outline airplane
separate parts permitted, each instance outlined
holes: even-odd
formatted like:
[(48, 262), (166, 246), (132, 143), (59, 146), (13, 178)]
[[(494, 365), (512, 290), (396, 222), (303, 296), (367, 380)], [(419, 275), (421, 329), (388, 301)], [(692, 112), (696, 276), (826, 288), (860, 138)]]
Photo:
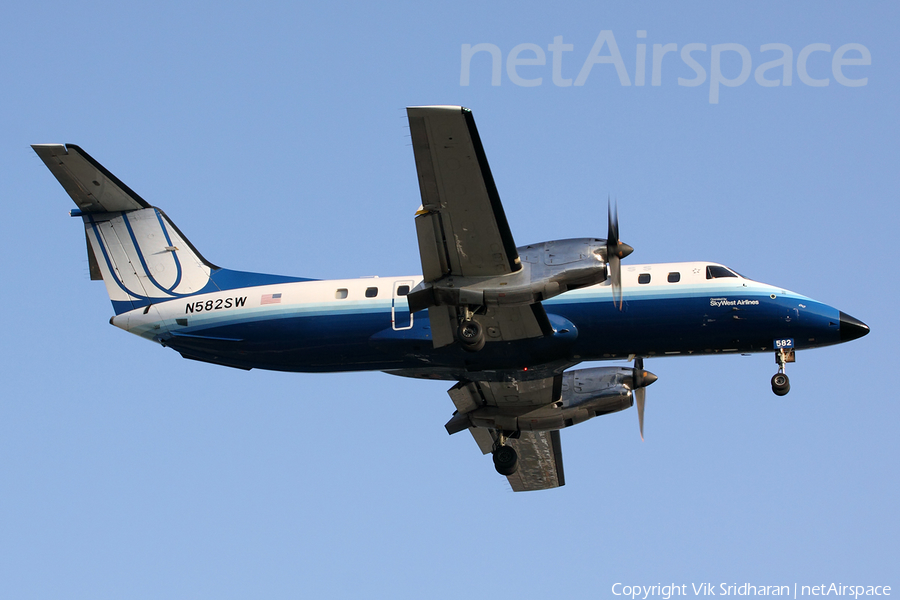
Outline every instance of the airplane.
[[(516, 492), (564, 486), (560, 430), (636, 404), (642, 440), (646, 389), (658, 377), (643, 367), (645, 357), (774, 352), (778, 369), (771, 381), (773, 392), (781, 397), (791, 390), (785, 370), (797, 351), (846, 342), (868, 334), (869, 326), (837, 309), (782, 288), (752, 280), (712, 261), (621, 265), (634, 249), (620, 241), (617, 208), (609, 203), (607, 237), (555, 240), (519, 246), (514, 242), (471, 110), (460, 106), (420, 106), (406, 109), (422, 202), (414, 218), (423, 273), (398, 277), (322, 280), (228, 270), (207, 261), (160, 209), (152, 206), (76, 145), (45, 144), (31, 146), (78, 206), (70, 214), (84, 222), (91, 279), (103, 279), (114, 308), (110, 324), (179, 352), (184, 358), (236, 368), (300, 372), (381, 371), (395, 375), (456, 382), (448, 391), (456, 410), (445, 426), (450, 435), (467, 430)], [(633, 360), (633, 367), (571, 368), (584, 361)]]

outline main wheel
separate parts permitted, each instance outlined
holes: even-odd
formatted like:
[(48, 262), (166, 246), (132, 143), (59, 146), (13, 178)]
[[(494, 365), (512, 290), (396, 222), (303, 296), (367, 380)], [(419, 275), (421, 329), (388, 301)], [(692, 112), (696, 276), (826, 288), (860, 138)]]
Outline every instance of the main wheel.
[(470, 320), (460, 322), (457, 332), (457, 339), (465, 350), (472, 352), (480, 351), (484, 346), (485, 340), (482, 326), (476, 321)]
[(779, 396), (785, 396), (790, 390), (790, 384), (788, 376), (783, 373), (777, 373), (772, 378), (771, 383), (773, 392)]
[(514, 474), (517, 469), (518, 456), (516, 450), (510, 446), (504, 445), (497, 449), (493, 454), (493, 461), (496, 469), (499, 474), (506, 476)]

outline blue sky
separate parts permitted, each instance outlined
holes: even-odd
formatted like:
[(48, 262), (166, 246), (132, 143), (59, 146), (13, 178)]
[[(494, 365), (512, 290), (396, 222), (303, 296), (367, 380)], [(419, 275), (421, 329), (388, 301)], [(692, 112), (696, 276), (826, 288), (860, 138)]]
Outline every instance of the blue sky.
[[(900, 369), (897, 350), (898, 80), (897, 8), (888, 4), (681, 3), (663, 8), (646, 3), (523, 3), (513, 8), (479, 2), (367, 4), (49, 3), (7, 7), (0, 28), (5, 199), (2, 363), (5, 383), (0, 412), (0, 595), (11, 598), (293, 598), (610, 597), (613, 583), (853, 584), (898, 586), (898, 411), (893, 377)], [(417, 104), (462, 104), (472, 109), (517, 243), (606, 234), (606, 197), (618, 198), (622, 239), (636, 248), (630, 263), (709, 260), (826, 302), (870, 324), (872, 334), (851, 344), (801, 353), (790, 369), (792, 393), (777, 399), (768, 386), (776, 365), (770, 355), (647, 360), (660, 380), (649, 389), (645, 443), (640, 441), (635, 410), (617, 413), (562, 432), (568, 485), (556, 491), (514, 495), (466, 435), (448, 437), (442, 427), (453, 411), (444, 383), (406, 380), (377, 373), (326, 375), (241, 372), (190, 361), (107, 325), (112, 312), (102, 284), (90, 281), (80, 222), (66, 217), (72, 202), (28, 146), (33, 143), (77, 143), (151, 203), (161, 207), (211, 262), (232, 268), (320, 278), (419, 273), (412, 215), (420, 202), (403, 107)], [(563, 36), (561, 78), (577, 79), (601, 31), (612, 32), (631, 85), (623, 86), (613, 64), (596, 63), (582, 86), (556, 86), (549, 45)], [(792, 85), (761, 86), (753, 72), (782, 52), (759, 50), (766, 43), (790, 47)], [(500, 86), (491, 85), (489, 53), (474, 56), (467, 87), (460, 84), (463, 44), (493, 44), (502, 54)], [(718, 103), (710, 103), (713, 46), (719, 46), (722, 78), (736, 80), (744, 64), (734, 44), (747, 48), (751, 70), (744, 84), (719, 87)], [(542, 48), (546, 64), (514, 66), (513, 73), (541, 85), (516, 86), (507, 69), (510, 53), (522, 43)], [(845, 43), (865, 46), (872, 64), (841, 66), (841, 74), (866, 85), (840, 85), (833, 57)], [(697, 76), (679, 54), (689, 43), (707, 46), (691, 55), (704, 70), (705, 82), (693, 88), (677, 83)], [(660, 86), (650, 86), (653, 45), (675, 43), (678, 51), (663, 56)], [(829, 45), (805, 59), (809, 76), (828, 85), (803, 84), (796, 63), (810, 44)], [(647, 44), (646, 86), (635, 85), (637, 44)]]

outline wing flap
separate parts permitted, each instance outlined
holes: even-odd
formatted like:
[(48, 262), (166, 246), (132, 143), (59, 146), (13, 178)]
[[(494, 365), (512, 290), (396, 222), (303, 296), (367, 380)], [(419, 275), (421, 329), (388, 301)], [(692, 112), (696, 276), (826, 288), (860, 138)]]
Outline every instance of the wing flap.
[(444, 242), (439, 213), (425, 213), (417, 215), (415, 222), (421, 262), (425, 281), (433, 282), (450, 273), (450, 262)]
[(457, 320), (455, 308), (450, 306), (442, 305), (428, 308), (429, 325), (431, 329), (433, 346), (436, 348), (447, 346), (455, 342), (455, 335)]
[[(541, 303), (536, 303), (531, 305), (517, 306), (488, 307), (484, 314), (476, 314), (474, 319), (482, 325), (488, 341), (511, 341), (553, 335), (553, 328)], [(456, 307), (444, 305), (428, 307), (429, 322), (432, 332), (432, 339), (435, 349), (454, 343), (458, 317)]]
[(490, 340), (509, 341), (552, 335), (553, 329), (541, 304), (537, 303), (532, 305), (516, 306), (489, 307), (484, 315), (477, 315), (475, 319), (480, 322)]

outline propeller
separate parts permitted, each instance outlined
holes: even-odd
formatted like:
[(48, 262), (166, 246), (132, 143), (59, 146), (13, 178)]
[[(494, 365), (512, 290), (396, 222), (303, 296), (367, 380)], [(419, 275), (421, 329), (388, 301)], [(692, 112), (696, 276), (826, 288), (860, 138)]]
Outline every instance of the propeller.
[(642, 356), (635, 358), (635, 365), (633, 369), (633, 393), (637, 406), (641, 439), (644, 440), (643, 433), (644, 413), (646, 394), (646, 386), (647, 386), (657, 381), (658, 377), (654, 374), (648, 371), (644, 370)]
[(608, 199), (608, 220), (607, 251), (607, 261), (610, 267), (611, 283), (613, 295), (614, 303), (621, 312), (623, 307), (622, 292), (621, 260), (631, 254), (634, 249), (630, 246), (621, 242), (619, 238), (619, 231), (617, 210), (617, 206), (613, 204)]

